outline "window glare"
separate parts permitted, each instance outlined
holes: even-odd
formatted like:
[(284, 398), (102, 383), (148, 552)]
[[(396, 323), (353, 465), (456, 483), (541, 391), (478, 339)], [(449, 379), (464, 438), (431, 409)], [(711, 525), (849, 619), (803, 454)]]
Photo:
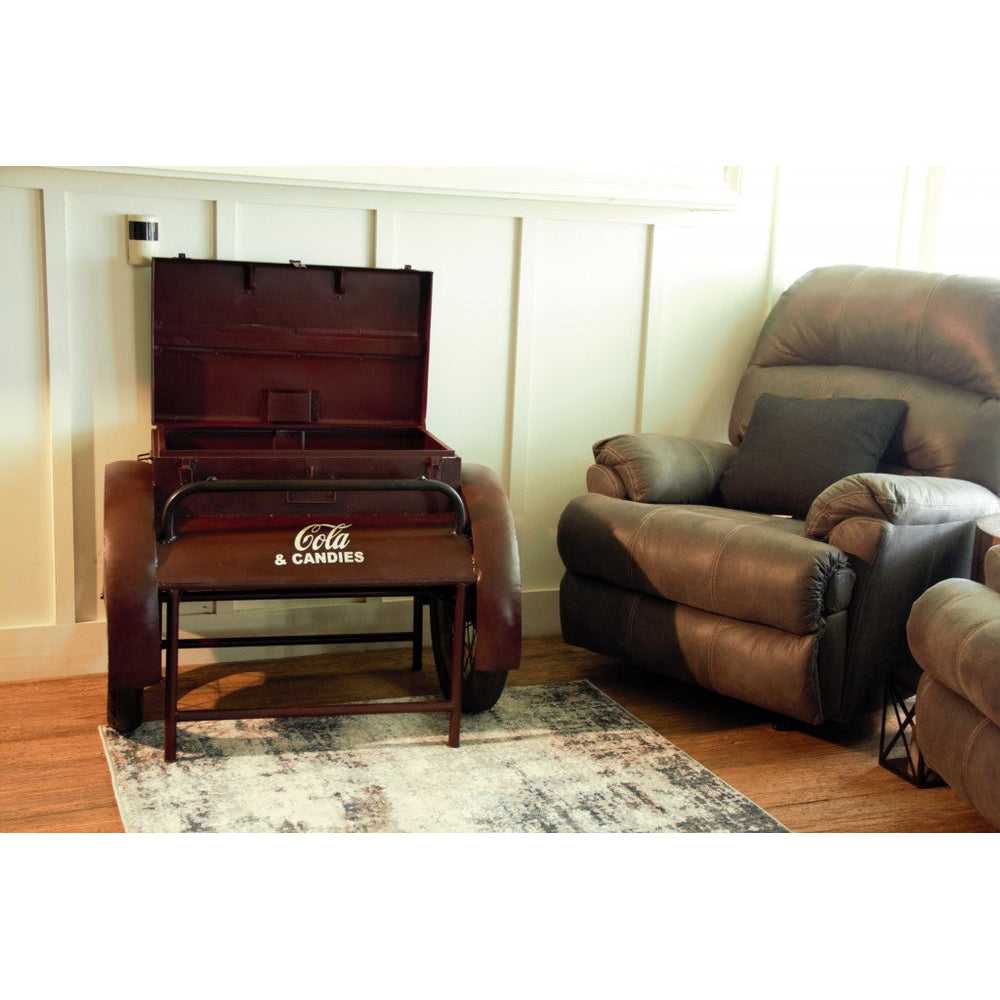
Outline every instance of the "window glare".
[(1000, 171), (993, 169), (948, 167), (945, 171), (934, 255), (934, 270), (1000, 277)]

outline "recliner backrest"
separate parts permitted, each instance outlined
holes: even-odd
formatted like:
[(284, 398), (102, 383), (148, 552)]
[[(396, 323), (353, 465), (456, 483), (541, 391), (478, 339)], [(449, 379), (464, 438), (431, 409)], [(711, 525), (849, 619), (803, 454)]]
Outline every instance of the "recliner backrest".
[(813, 269), (788, 288), (769, 314), (736, 395), (730, 419), (729, 436), (732, 445), (741, 444), (756, 400), (761, 393), (804, 398), (852, 397), (905, 399), (909, 405), (906, 421), (884, 457), (883, 471), (964, 479), (1000, 493), (1000, 280), (881, 268), (847, 265)]

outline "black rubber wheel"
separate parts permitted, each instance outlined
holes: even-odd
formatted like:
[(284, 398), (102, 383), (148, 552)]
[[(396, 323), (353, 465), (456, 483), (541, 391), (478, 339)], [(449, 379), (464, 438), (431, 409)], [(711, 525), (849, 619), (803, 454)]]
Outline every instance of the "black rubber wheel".
[[(463, 647), (462, 688), (462, 712), (473, 714), (489, 710), (499, 700), (507, 679), (507, 671), (475, 671), (476, 641), (476, 613), (475, 588), (468, 588), (466, 600)], [(451, 685), (452, 647), (455, 604), (454, 597), (434, 599), (430, 604), (431, 643), (438, 679), (445, 697), (450, 697)]]

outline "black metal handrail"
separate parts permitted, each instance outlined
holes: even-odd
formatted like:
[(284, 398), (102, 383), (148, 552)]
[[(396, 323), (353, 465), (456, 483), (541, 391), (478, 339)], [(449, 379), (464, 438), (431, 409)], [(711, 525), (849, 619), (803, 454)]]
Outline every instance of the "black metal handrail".
[(458, 492), (446, 483), (424, 477), (414, 479), (334, 479), (324, 480), (302, 479), (280, 480), (244, 479), (208, 479), (187, 484), (177, 489), (168, 498), (162, 510), (159, 540), (167, 545), (177, 538), (174, 523), (175, 509), (190, 495), (200, 493), (249, 492), (358, 492), (413, 491), (441, 493), (449, 499), (456, 515), (456, 533), (461, 534), (466, 530), (467, 518), (464, 502)]

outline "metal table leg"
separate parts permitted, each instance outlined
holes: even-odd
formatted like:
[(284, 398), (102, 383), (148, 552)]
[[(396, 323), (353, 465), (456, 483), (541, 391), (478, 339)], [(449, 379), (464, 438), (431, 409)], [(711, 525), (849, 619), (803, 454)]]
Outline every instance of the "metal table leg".
[[(946, 783), (927, 766), (914, 740), (915, 708), (915, 695), (889, 674), (885, 682), (880, 740), (879, 764), (919, 788), (938, 787)], [(896, 729), (891, 735), (888, 725), (890, 714), (894, 717)]]
[(464, 624), (466, 593), (466, 584), (459, 584), (456, 588), (456, 596), (453, 623), (451, 676), (450, 698), (451, 708), (448, 743), (449, 747), (458, 747), (462, 712), (462, 685), (464, 666), (464, 647), (465, 631)]
[[(176, 761), (178, 722), (230, 719), (249, 719), (408, 712), (449, 712), (448, 746), (459, 747), (462, 712), (463, 677), (465, 665), (465, 613), (468, 583), (455, 584), (450, 695), (448, 699), (361, 703), (285, 706), (269, 708), (182, 710), (179, 706), (179, 651), (182, 646), (213, 647), (252, 646), (282, 641), (308, 640), (309, 644), (356, 642), (374, 639), (401, 641), (408, 638), (414, 644), (413, 655), (415, 664), (421, 652), (419, 645), (423, 630), (415, 627), (412, 633), (377, 633), (358, 635), (340, 635), (223, 637), (181, 640), (179, 636), (180, 607), (186, 593), (178, 589), (163, 590), (160, 596), (166, 607), (163, 646), (165, 653), (164, 734), (164, 759), (168, 762)], [(421, 615), (426, 598), (421, 591), (414, 595), (414, 617)], [(250, 591), (246, 596), (276, 597), (275, 593)]]
[(179, 621), (180, 592), (173, 590), (166, 594), (166, 654), (165, 677), (164, 730), (164, 754), (166, 762), (173, 762), (176, 758), (178, 691)]

